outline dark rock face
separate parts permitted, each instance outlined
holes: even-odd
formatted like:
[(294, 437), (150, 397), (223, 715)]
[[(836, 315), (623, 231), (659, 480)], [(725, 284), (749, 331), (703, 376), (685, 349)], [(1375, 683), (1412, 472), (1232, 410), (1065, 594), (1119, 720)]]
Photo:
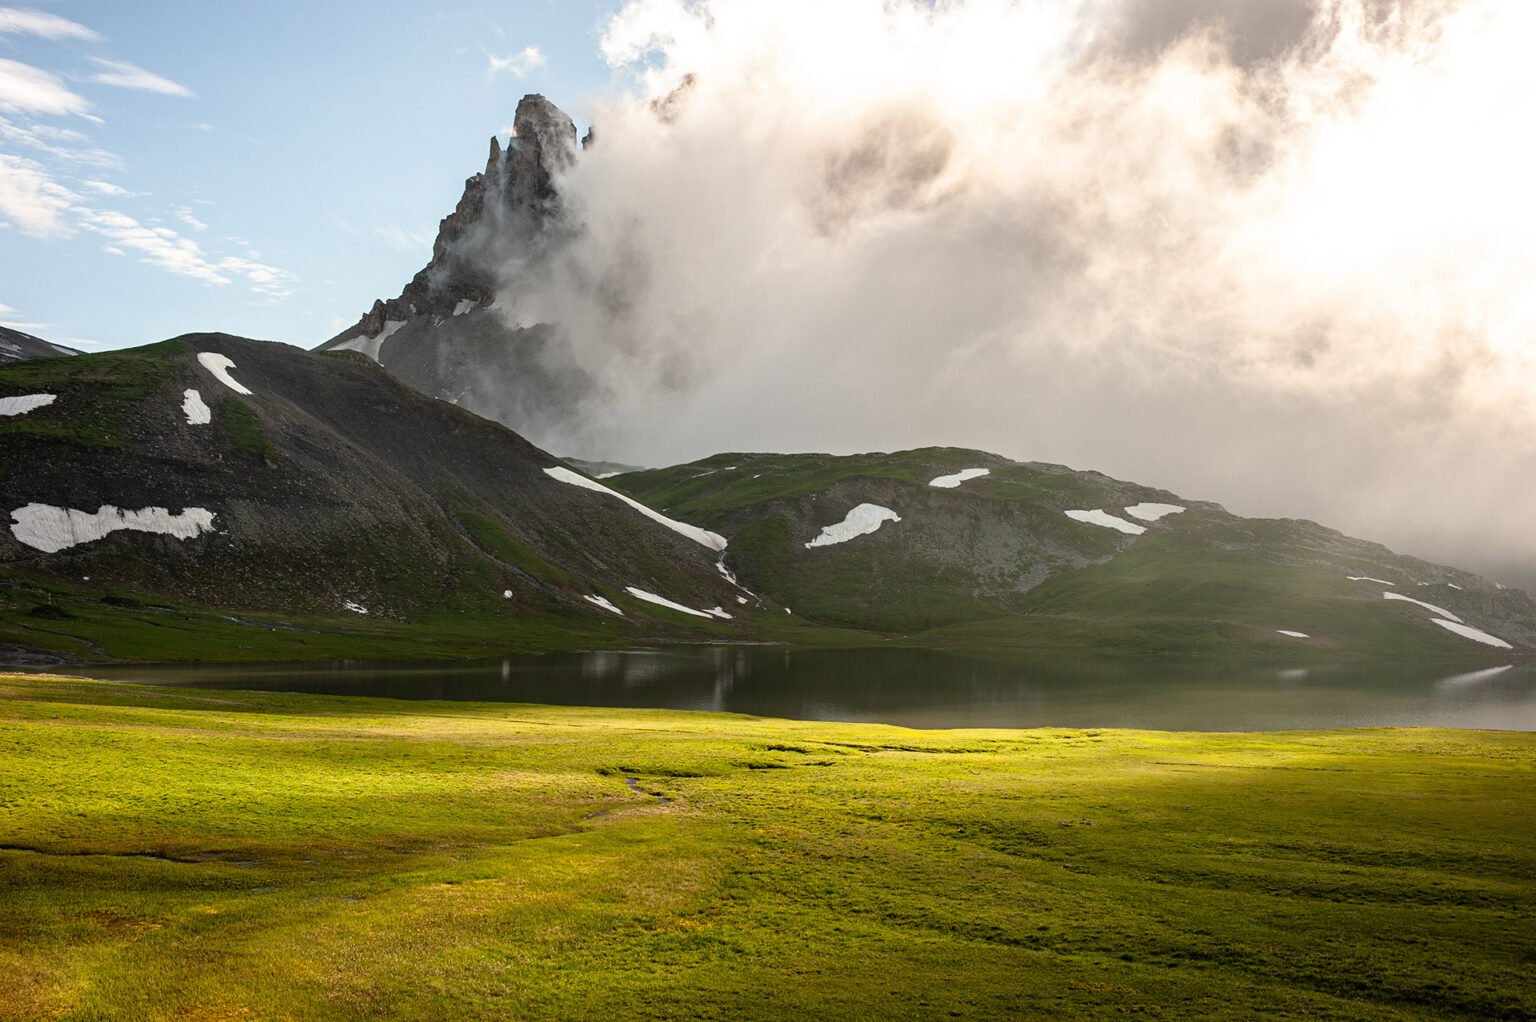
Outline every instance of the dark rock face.
[(82, 354), (79, 351), (49, 342), (30, 334), (0, 326), (0, 364), (38, 358), (54, 358)]
[(570, 402), (564, 398), (586, 381), (550, 348), (551, 328), (542, 324), (512, 324), (506, 310), (490, 311), (498, 290), (512, 282), (521, 267), (535, 267), (568, 231), (556, 179), (577, 157), (577, 134), (571, 119), (541, 95), (528, 95), (518, 104), (513, 135), (505, 149), (492, 137), (485, 169), (467, 180), (455, 211), (441, 221), (431, 260), (394, 299), (378, 300), (358, 323), (320, 346), (320, 350), (350, 349), (365, 352), (409, 385), (425, 394), (454, 402), (519, 429), (567, 413)]

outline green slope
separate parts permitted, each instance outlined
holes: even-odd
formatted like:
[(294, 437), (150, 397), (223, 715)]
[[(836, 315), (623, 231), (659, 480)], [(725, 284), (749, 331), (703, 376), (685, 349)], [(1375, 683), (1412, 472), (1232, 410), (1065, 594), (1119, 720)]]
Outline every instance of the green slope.
[[(908, 452), (846, 456), (724, 454), (690, 464), (617, 476), (609, 482), (638, 498), (721, 532), (731, 540), (729, 562), (746, 585), (766, 592), (812, 621), (866, 629), (933, 644), (999, 644), (1063, 648), (1092, 647), (1133, 653), (1203, 653), (1310, 658), (1393, 655), (1507, 658), (1513, 653), (1471, 641), (1434, 624), (1435, 614), (1415, 604), (1383, 598), (1392, 591), (1445, 609), (1529, 654), (1536, 641), (1536, 604), (1523, 592), (1502, 589), (1475, 575), (1411, 558), (1306, 521), (1242, 519), (1213, 504), (1063, 466), (1013, 462), (984, 452), (932, 447)], [(889, 508), (902, 519), (837, 545), (807, 549), (807, 543), (861, 502)], [(1064, 511), (1096, 509), (1130, 520), (1147, 531), (1134, 536), (1070, 519)], [(1142, 502), (1174, 504), (1187, 509), (1150, 523), (1131, 520), (1124, 509)], [(929, 481), (969, 468), (986, 468), (989, 474), (945, 490)], [(1288, 638), (1280, 630), (1305, 632), (1309, 639)], [(1352, 575), (1393, 582), (1350, 581)]]

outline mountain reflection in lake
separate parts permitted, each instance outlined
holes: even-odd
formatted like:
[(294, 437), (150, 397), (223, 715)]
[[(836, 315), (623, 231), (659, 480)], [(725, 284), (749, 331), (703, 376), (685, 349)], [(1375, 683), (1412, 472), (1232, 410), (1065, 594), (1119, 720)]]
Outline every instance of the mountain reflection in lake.
[(1355, 664), (1317, 668), (1277, 668), (974, 651), (961, 652), (899, 648), (831, 650), (712, 646), (514, 656), (469, 662), (364, 662), (256, 664), (190, 664), (89, 667), (70, 670), (98, 678), (177, 685), (416, 699), (465, 700), (710, 710), (813, 720), (881, 722), (921, 728), (1073, 726), (1197, 730), (1279, 730), (1375, 726), (1421, 726), (1536, 730), (1536, 664), (1460, 670), (1418, 663)]

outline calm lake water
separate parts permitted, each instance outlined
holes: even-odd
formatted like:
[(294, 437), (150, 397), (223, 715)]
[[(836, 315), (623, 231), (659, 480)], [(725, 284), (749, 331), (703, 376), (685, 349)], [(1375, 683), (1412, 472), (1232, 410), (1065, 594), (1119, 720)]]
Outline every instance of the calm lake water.
[(1536, 663), (1463, 669), (1408, 663), (1269, 669), (1198, 662), (1129, 661), (1079, 657), (908, 649), (805, 650), (757, 646), (676, 648), (510, 656), (471, 662), (378, 662), (140, 665), (68, 669), (99, 678), (190, 686), (420, 699), (526, 702), (594, 706), (700, 709), (813, 720), (879, 722), (924, 728), (1072, 726), (1199, 730), (1278, 730), (1376, 726), (1420, 726), (1536, 730)]

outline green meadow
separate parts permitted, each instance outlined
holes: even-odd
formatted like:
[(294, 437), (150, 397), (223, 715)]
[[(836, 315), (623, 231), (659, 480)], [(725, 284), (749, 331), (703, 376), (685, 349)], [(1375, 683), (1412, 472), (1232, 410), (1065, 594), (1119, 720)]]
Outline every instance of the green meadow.
[(380, 700), (163, 688), (0, 674), (0, 1019), (122, 1019), (1019, 1018), (1023, 1017), (1524, 1019), (1536, 1016), (1536, 734), (1410, 730), (1224, 734), (1076, 730), (926, 731), (686, 712)]

